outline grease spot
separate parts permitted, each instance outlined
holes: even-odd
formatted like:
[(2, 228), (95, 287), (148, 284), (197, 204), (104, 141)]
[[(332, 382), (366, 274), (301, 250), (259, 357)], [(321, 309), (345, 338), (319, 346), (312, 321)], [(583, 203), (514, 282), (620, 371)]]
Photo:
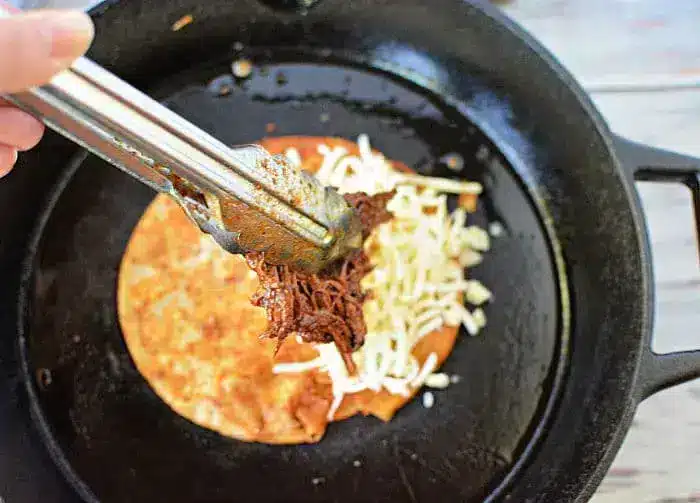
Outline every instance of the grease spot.
[(40, 389), (45, 390), (51, 385), (53, 380), (51, 370), (46, 368), (41, 368), (36, 371), (37, 382)]

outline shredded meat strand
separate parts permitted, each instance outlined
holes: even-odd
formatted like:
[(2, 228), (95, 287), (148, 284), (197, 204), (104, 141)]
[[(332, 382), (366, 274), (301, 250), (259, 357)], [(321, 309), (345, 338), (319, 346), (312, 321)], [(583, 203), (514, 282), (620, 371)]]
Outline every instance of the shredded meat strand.
[[(360, 286), (361, 281), (371, 270), (370, 260), (363, 249), (357, 249), (327, 270), (317, 274), (309, 274), (292, 270), (288, 266), (267, 264), (262, 253), (250, 253), (246, 255), (247, 265), (258, 274), (260, 286), (251, 299), (252, 304), (265, 309), (269, 323), (268, 328), (260, 337), (277, 339), (276, 352), (288, 335), (297, 334), (306, 342), (323, 343), (334, 342), (343, 358), (345, 364), (351, 375), (356, 370), (351, 354), (363, 345), (367, 330), (363, 316), (362, 305), (367, 296)], [(392, 214), (385, 208), (394, 193), (390, 192), (370, 196), (364, 193), (346, 194), (345, 199), (357, 212), (361, 222), (365, 239), (380, 224), (390, 220)]]
[(361, 221), (363, 230), (363, 237), (366, 239), (373, 230), (381, 224), (390, 220), (392, 216), (390, 212), (385, 208), (395, 194), (395, 191), (391, 191), (377, 194), (373, 196), (369, 196), (365, 193), (361, 192), (344, 195), (345, 200), (355, 209)]

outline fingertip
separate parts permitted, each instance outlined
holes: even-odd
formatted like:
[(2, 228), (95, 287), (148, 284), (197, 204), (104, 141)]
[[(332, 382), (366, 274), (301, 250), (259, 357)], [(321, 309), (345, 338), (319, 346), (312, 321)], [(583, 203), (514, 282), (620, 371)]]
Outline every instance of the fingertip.
[(48, 82), (55, 74), (69, 67), (74, 60), (85, 53), (92, 41), (94, 34), (94, 28), (91, 18), (83, 12), (74, 10), (37, 10), (4, 18), (0, 17), (0, 46), (2, 53), (0, 60), (0, 93), (14, 93)]
[(18, 152), (15, 148), (4, 145), (0, 145), (0, 178), (6, 176), (12, 169), (16, 163), (18, 158)]
[(67, 61), (69, 63), (84, 54), (89, 47), (94, 37), (94, 26), (91, 18), (83, 12), (78, 10), (61, 10), (57, 11), (43, 11), (42, 13), (47, 21), (51, 26), (52, 38), (51, 57), (58, 62), (62, 64)]
[(26, 131), (19, 144), (14, 146), (20, 151), (26, 151), (35, 147), (41, 140), (45, 131), (45, 127), (43, 123), (33, 117), (29, 116), (27, 122)]
[(23, 151), (31, 149), (41, 140), (45, 129), (43, 124), (29, 114), (17, 108), (9, 106), (0, 106), (0, 144), (18, 149), (18, 150)]

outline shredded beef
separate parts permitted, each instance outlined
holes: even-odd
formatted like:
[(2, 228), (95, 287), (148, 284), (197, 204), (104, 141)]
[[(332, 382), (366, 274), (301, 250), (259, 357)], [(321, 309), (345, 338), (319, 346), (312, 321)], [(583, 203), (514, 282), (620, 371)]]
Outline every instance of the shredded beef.
[(363, 237), (366, 239), (373, 230), (381, 224), (391, 219), (391, 214), (386, 208), (387, 204), (395, 194), (395, 191), (381, 193), (371, 196), (361, 192), (343, 195), (345, 199), (356, 211), (362, 224), (363, 232)]
[[(317, 274), (309, 274), (291, 269), (287, 266), (267, 264), (264, 260), (264, 253), (247, 253), (246, 260), (250, 268), (257, 273), (261, 284), (251, 300), (254, 306), (264, 307), (270, 324), (262, 337), (277, 339), (277, 350), (287, 336), (297, 334), (306, 342), (325, 343), (334, 342), (339, 350), (350, 373), (354, 373), (355, 367), (350, 354), (362, 346), (367, 331), (362, 310), (362, 305), (366, 297), (360, 285), (362, 278), (372, 270), (369, 258), (361, 248), (352, 252), (341, 261), (332, 265), (329, 269)], [(390, 219), (392, 215), (385, 209), (394, 192), (369, 196), (364, 193), (345, 194), (345, 199), (356, 211), (362, 223), (364, 239), (368, 236), (374, 228)]]

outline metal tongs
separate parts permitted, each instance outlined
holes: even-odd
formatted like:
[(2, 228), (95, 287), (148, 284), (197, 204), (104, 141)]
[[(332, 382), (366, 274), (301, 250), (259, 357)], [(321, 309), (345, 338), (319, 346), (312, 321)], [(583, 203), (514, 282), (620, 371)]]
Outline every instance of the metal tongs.
[[(20, 94), (5, 96), (7, 100), (34, 115), (50, 127), (160, 192), (169, 194), (179, 203), (193, 222), (230, 253), (263, 252), (268, 262), (288, 265), (314, 273), (361, 244), (361, 226), (353, 210), (335, 190), (322, 185), (313, 177), (290, 165), (283, 157), (271, 155), (261, 147), (252, 145), (230, 148), (90, 60), (81, 57), (70, 69), (55, 76), (49, 84)], [(4, 9), (0, 2), (0, 17)]]

